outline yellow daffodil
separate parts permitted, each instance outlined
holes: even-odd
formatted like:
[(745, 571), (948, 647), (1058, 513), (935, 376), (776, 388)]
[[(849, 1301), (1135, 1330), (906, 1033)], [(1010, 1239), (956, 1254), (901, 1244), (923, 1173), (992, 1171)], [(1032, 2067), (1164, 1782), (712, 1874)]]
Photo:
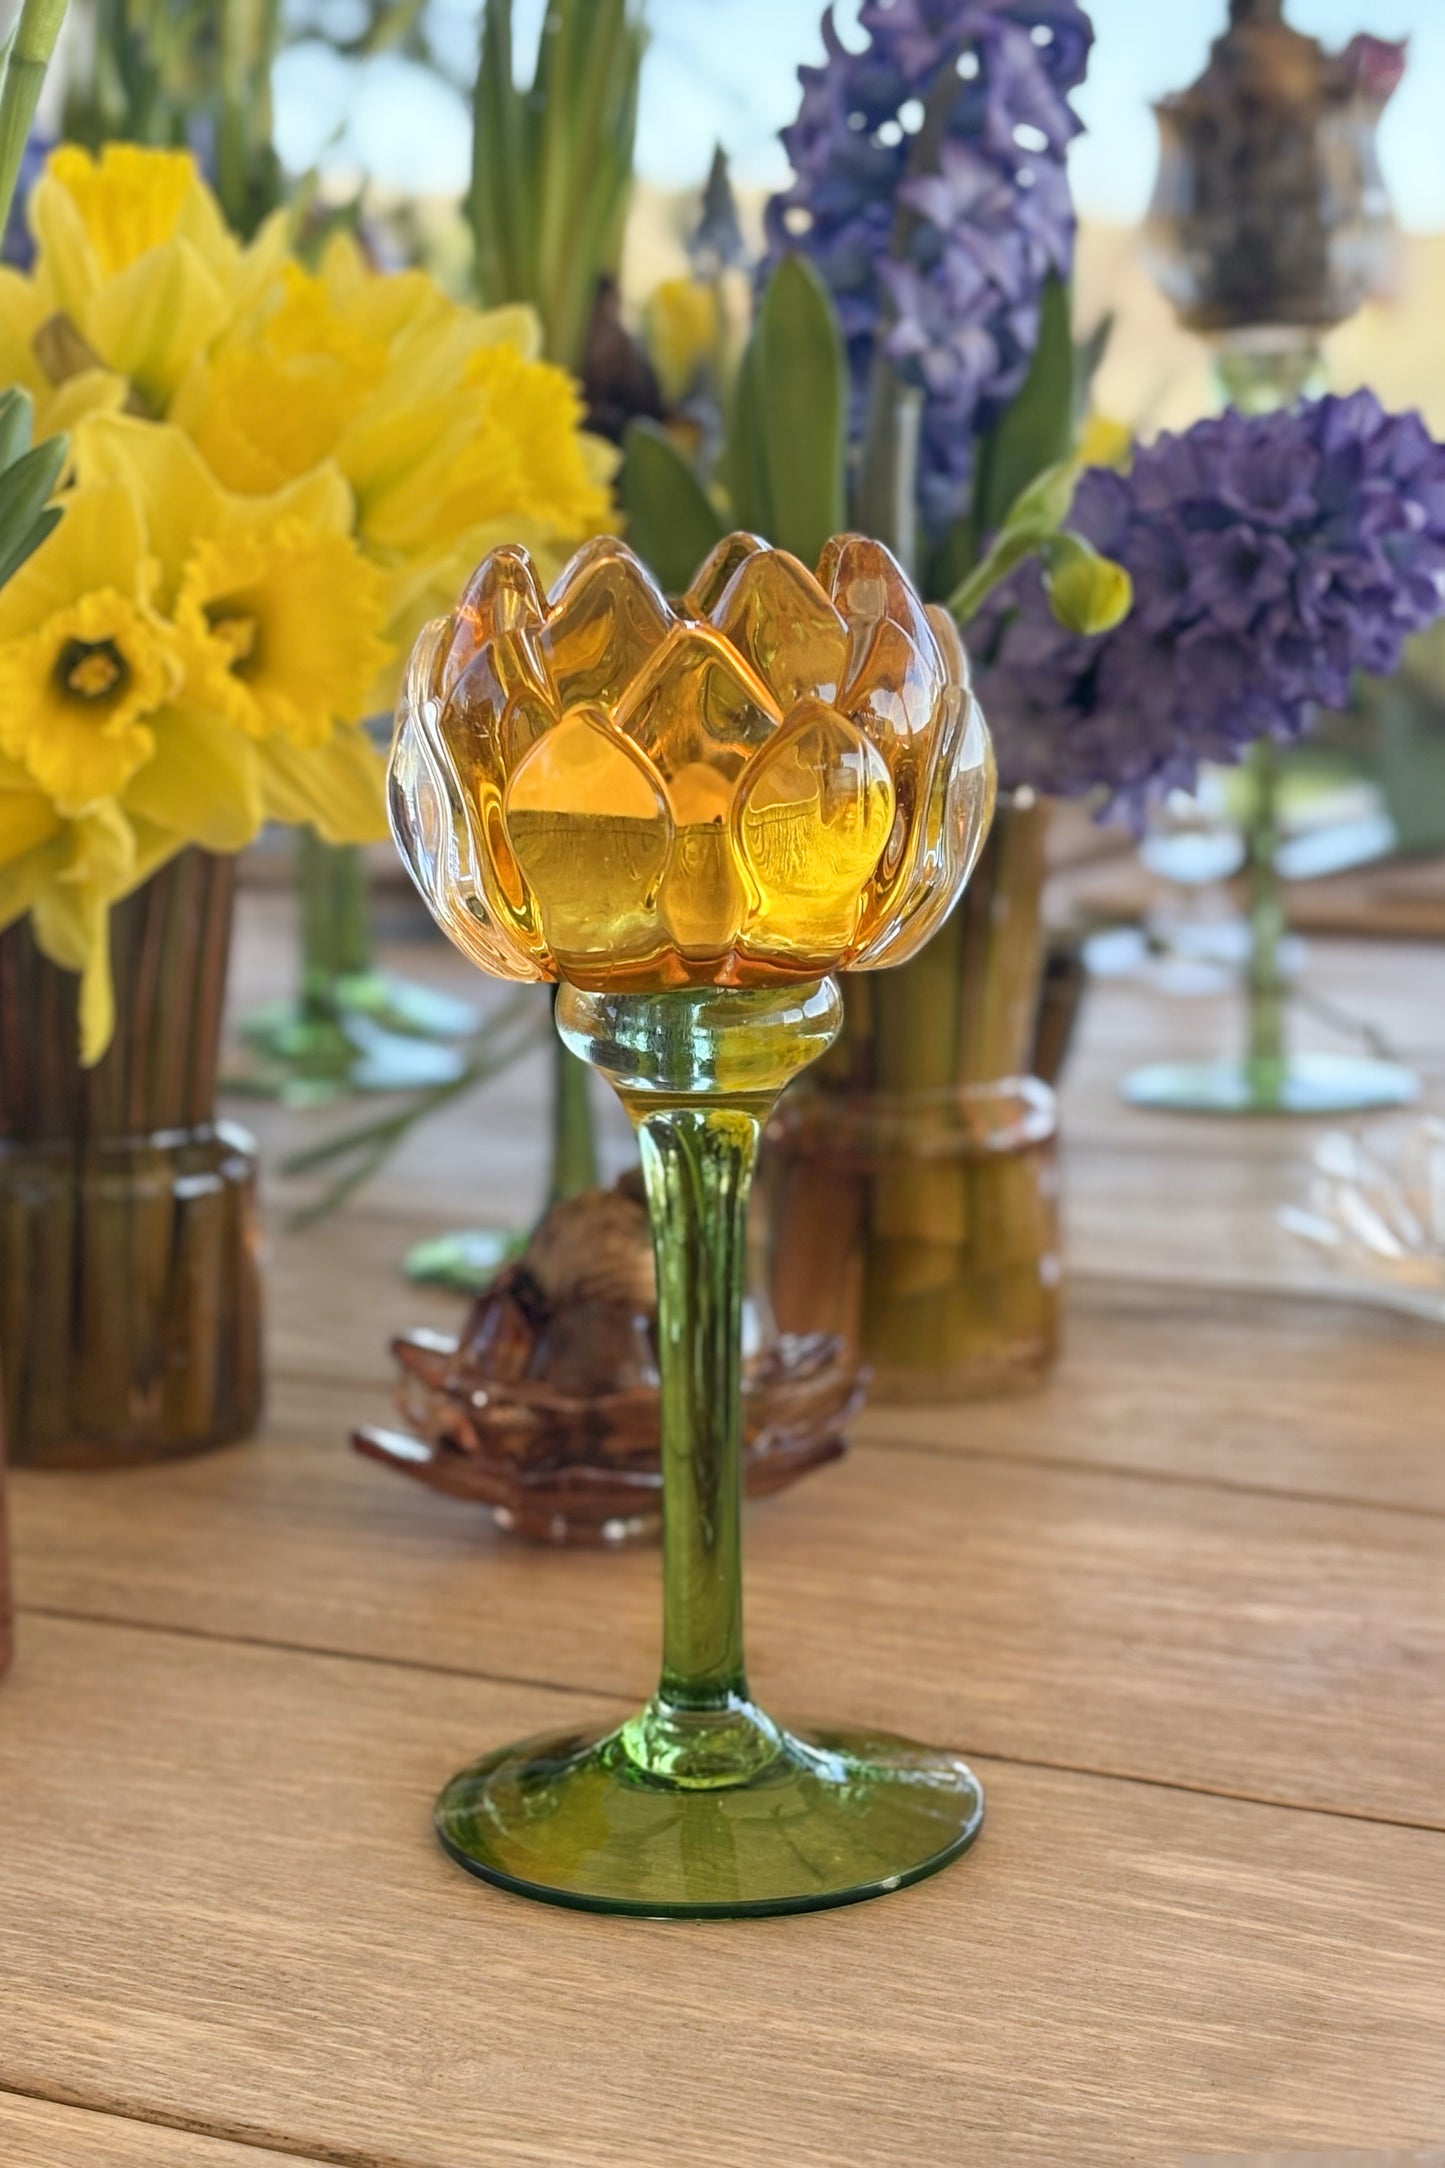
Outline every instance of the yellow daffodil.
[(157, 568), (148, 554), (140, 513), (129, 491), (113, 483), (74, 491), (60, 524), (0, 593), (0, 750), (17, 762), (66, 817), (82, 813), (103, 799), (116, 797), (156, 752), (152, 719), (179, 688), (182, 676), (180, 640), (152, 606)]
[[(546, 570), (558, 567), (578, 541), (608, 525), (613, 451), (583, 431), (581, 399), (572, 378), (539, 358), (536, 320), (528, 310), (510, 308), (484, 313), (455, 304), (421, 271), (386, 277), (370, 270), (353, 240), (338, 236), (328, 247), (317, 275), (292, 266), (211, 351), (195, 359), (171, 410), (223, 483), (239, 492), (273, 491), (325, 460), (333, 461), (355, 493), (357, 539), (385, 576), (387, 634), (399, 651), (487, 547), (506, 538), (527, 543)], [(395, 684), (388, 678), (372, 690), (377, 706), (391, 705)]]
[(674, 406), (684, 398), (707, 366), (717, 361), (723, 340), (724, 322), (720, 295), (716, 285), (686, 277), (676, 277), (659, 282), (647, 299), (643, 319), (645, 342), (665, 398)]
[(105, 368), (126, 379), (153, 412), (162, 412), (195, 352), (211, 343), (279, 270), (285, 247), (285, 223), (273, 219), (248, 248), (229, 232), (213, 195), (188, 152), (152, 150), (111, 142), (95, 158), (75, 145), (63, 145), (53, 153), (31, 199), (30, 218), (38, 249), (34, 287), (45, 320), (61, 316)]
[(611, 521), (612, 449), (586, 434), (577, 386), (542, 360), (532, 312), (462, 308), (422, 271), (379, 275), (349, 238), (332, 242), (314, 273), (289, 260), (280, 217), (246, 247), (233, 236), (189, 154), (111, 143), (96, 157), (68, 145), (54, 153), (29, 205), (38, 254), (31, 275), (0, 269), (0, 378), (32, 390), (38, 432), (67, 431), (73, 460), (60, 523), (0, 595), (0, 927), (28, 911), (45, 953), (81, 973), (84, 1059), (97, 1060), (111, 1032), (107, 911), (184, 846), (237, 851), (267, 819), (310, 824), (331, 842), (363, 842), (384, 833), (383, 765), (362, 724), (394, 700), (392, 663), (481, 555), (504, 540), (526, 544), (547, 572)]
[(264, 816), (293, 819), (299, 754), (316, 768), (306, 818), (333, 841), (368, 840), (384, 832), (379, 760), (355, 726), (386, 651), (380, 639), (381, 577), (351, 538), (352, 500), (342, 476), (328, 464), (271, 496), (246, 498), (221, 488), (192, 443), (178, 429), (111, 416), (87, 423), (77, 432), (76, 457), (81, 482), (127, 488), (137, 508), (157, 563), (159, 601), (175, 624), (183, 675), (174, 703), (157, 723), (158, 755), (126, 791), (127, 804), (213, 848), (233, 849), (251, 838)]

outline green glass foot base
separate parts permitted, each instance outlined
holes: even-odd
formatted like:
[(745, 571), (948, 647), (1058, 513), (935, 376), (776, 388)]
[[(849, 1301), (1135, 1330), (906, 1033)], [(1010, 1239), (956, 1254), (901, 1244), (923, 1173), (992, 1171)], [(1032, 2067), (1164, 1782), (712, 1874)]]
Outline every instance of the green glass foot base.
[(889, 1736), (822, 1730), (790, 1735), (757, 1718), (770, 1744), (760, 1766), (742, 1782), (669, 1782), (646, 1775), (628, 1753), (628, 1735), (647, 1723), (646, 1715), (620, 1730), (549, 1733), (494, 1752), (452, 1779), (437, 1801), (435, 1823), (443, 1847), (468, 1871), (516, 1893), (566, 1907), (647, 1917), (731, 1917), (796, 1912), (849, 1904), (896, 1890), (941, 1869), (973, 1842), (983, 1818), (982, 1788), (959, 1757)]
[(525, 1233), (502, 1227), (485, 1227), (428, 1238), (413, 1245), (406, 1253), (402, 1266), (407, 1279), (416, 1284), (435, 1286), (473, 1296), (486, 1291), (500, 1267), (520, 1256), (528, 1243)]
[(1156, 1064), (1134, 1071), (1123, 1080), (1123, 1096), (1135, 1106), (1164, 1111), (1228, 1114), (1340, 1115), (1402, 1106), (1413, 1102), (1420, 1092), (1419, 1078), (1401, 1065), (1361, 1056), (1304, 1053), (1280, 1061), (1244, 1060)]

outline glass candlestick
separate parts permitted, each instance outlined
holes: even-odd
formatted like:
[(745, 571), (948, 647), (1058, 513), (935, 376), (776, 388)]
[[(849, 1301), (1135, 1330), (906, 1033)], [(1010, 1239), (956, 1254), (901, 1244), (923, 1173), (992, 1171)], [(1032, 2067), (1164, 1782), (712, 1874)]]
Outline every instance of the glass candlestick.
[[(1209, 64), (1194, 85), (1156, 105), (1161, 158), (1146, 227), (1146, 251), (1157, 282), (1184, 326), (1211, 339), (1222, 400), (1249, 414), (1270, 412), (1322, 389), (1321, 339), (1384, 285), (1395, 229), (1375, 147), (1377, 126), (1404, 68), (1404, 47), (1364, 34), (1336, 53), (1286, 23), (1282, 0), (1230, 0), (1228, 26), (1211, 48)], [(1250, 755), (1252, 802), (1245, 832), (1251, 949), (1246, 969), (1247, 1043), (1240, 1055), (1212, 1061), (1152, 1063), (1124, 1079), (1124, 1096), (1135, 1105), (1170, 1111), (1214, 1113), (1334, 1114), (1400, 1105), (1417, 1096), (1418, 1081), (1399, 1065), (1360, 1055), (1295, 1052), (1287, 1043), (1288, 984), (1280, 957), (1287, 926), (1277, 856), (1280, 838), (1280, 766), (1277, 748), (1261, 742)]]
[[(1249, 948), (1245, 966), (1246, 1042), (1242, 1053), (1208, 1061), (1168, 1061), (1146, 1065), (1125, 1077), (1122, 1093), (1131, 1104), (1161, 1111), (1231, 1114), (1335, 1115), (1384, 1109), (1410, 1103), (1419, 1095), (1419, 1078), (1400, 1064), (1357, 1053), (1301, 1051), (1289, 1045), (1288, 1022), (1291, 988), (1282, 957), (1289, 925), (1278, 858), (1282, 835), (1282, 766), (1279, 747), (1264, 739), (1252, 747), (1245, 761), (1251, 787), (1244, 829)], [(1302, 334), (1261, 343), (1224, 338), (1216, 359), (1221, 393), (1246, 413), (1268, 413), (1317, 388), (1318, 346)]]
[(564, 1045), (613, 1084), (637, 1132), (653, 1229), (659, 1303), (665, 1596), (661, 1680), (650, 1702), (624, 1725), (544, 1735), (488, 1753), (445, 1786), (435, 1812), (440, 1841), (483, 1879), (557, 1904), (656, 1917), (800, 1911), (879, 1895), (937, 1870), (970, 1844), (982, 1820), (980, 1786), (958, 1755), (869, 1730), (784, 1729), (752, 1699), (744, 1668), (740, 1565), (740, 1321), (748, 1191), (761, 1127), (783, 1085), (829, 1046), (842, 1018), (834, 971), (902, 961), (942, 922), (973, 866), (993, 809), (993, 760), (952, 623), (924, 609), (889, 553), (857, 536), (830, 542), (814, 578), (795, 559), (738, 535), (718, 546), (676, 612), (621, 543), (589, 544), (544, 598), (523, 552), (499, 550), (480, 568), (453, 617), (425, 629), (411, 660), (392, 759), (390, 804), (399, 847), (440, 922), (472, 960), (499, 976), (559, 980), (555, 1017)]

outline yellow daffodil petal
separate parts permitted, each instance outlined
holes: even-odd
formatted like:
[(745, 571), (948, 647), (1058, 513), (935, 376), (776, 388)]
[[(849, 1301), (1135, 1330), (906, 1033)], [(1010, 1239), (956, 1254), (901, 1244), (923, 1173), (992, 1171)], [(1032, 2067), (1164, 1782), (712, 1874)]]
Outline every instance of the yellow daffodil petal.
[(178, 240), (139, 259), (96, 292), (75, 319), (80, 330), (107, 365), (127, 378), (156, 412), (162, 413), (197, 351), (214, 339), (228, 321), (230, 306), (224, 284), (189, 242)]
[(386, 838), (385, 761), (360, 727), (338, 730), (326, 745), (303, 754), (281, 737), (266, 740), (258, 747), (263, 801), (267, 817), (293, 825), (310, 824), (326, 840), (335, 844), (376, 842)]
[(265, 819), (258, 746), (215, 716), (169, 705), (148, 720), (154, 739), (154, 755), (128, 785), (124, 798), (125, 811), (214, 852), (235, 852), (253, 841)]
[(129, 267), (142, 256), (174, 238), (198, 185), (195, 163), (188, 151), (147, 150), (135, 144), (111, 143), (98, 158), (75, 144), (60, 145), (51, 155), (35, 196), (42, 219), (38, 238), (44, 247), (49, 239), (43, 219), (57, 197), (64, 200), (79, 223), (99, 276), (106, 279)]
[(91, 1067), (104, 1052), (114, 1031), (114, 992), (110, 966), (108, 914), (111, 904), (130, 890), (140, 876), (134, 831), (117, 806), (105, 804), (71, 824), (65, 861), (34, 898), (32, 910), (36, 943), (55, 963), (81, 974), (80, 1007), (81, 1061)]
[(0, 643), (37, 629), (56, 612), (68, 608), (97, 588), (117, 589), (138, 602), (148, 601), (153, 576), (138, 508), (129, 492), (112, 484), (71, 492), (65, 499), (65, 515), (47, 539), (0, 591)]
[(662, 281), (649, 296), (644, 309), (644, 337), (665, 398), (674, 405), (686, 395), (705, 366), (717, 355), (722, 331), (720, 298), (716, 286), (683, 276)]
[(47, 843), (60, 833), (63, 824), (52, 801), (26, 778), (22, 787), (14, 788), (0, 784), (0, 864), (8, 866)]
[(164, 607), (172, 603), (196, 535), (212, 534), (225, 522), (226, 496), (195, 448), (179, 430), (119, 415), (98, 417), (82, 423), (76, 432), (74, 448), (79, 483), (128, 490), (161, 574), (160, 598)]
[(91, 419), (121, 413), (129, 397), (129, 386), (123, 377), (109, 370), (97, 368), (83, 370), (54, 387), (49, 387), (37, 398), (35, 436), (38, 441), (41, 437), (64, 433), (74, 439), (75, 432)]
[(43, 301), (33, 282), (10, 267), (0, 267), (0, 384), (22, 386), (38, 393), (45, 388), (47, 381), (37, 361), (32, 341), (47, 312)]
[(79, 426), (74, 445), (80, 482), (127, 486), (135, 496), (148, 540), (162, 570), (161, 600), (172, 602), (196, 538), (265, 530), (285, 518), (299, 519), (318, 533), (349, 535), (355, 510), (350, 490), (337, 467), (325, 464), (278, 492), (262, 497), (244, 497), (222, 489), (194, 444), (181, 430), (124, 416), (102, 416)]

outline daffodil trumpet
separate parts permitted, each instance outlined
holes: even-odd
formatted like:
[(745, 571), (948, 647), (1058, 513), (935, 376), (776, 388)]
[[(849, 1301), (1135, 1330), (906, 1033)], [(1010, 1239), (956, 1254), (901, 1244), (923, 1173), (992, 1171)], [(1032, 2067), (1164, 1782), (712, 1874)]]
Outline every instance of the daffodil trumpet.
[(842, 1019), (836, 969), (873, 970), (911, 956), (949, 914), (983, 842), (993, 803), (993, 760), (961, 643), (945, 613), (927, 611), (886, 549), (857, 535), (829, 541), (816, 570), (744, 533), (720, 542), (675, 608), (621, 542), (590, 543), (547, 590), (522, 550), (493, 551), (450, 614), (423, 630), (409, 664), (393, 743), (389, 802), (397, 844), (440, 925), (479, 968), (499, 978), (555, 980), (562, 1040), (615, 1088), (638, 1137), (657, 1255), (664, 1478), (664, 1618), (661, 1681), (648, 1705), (620, 1728), (527, 1741), (488, 1755), (446, 1786), (435, 1811), (440, 1841), (469, 1871), (521, 1893), (587, 1909), (678, 1916), (757, 1914), (837, 1905), (897, 1888), (941, 1868), (973, 1841), (983, 1813), (979, 1784), (959, 1757), (886, 1736), (786, 1730), (753, 1701), (744, 1672), (739, 1543), (739, 1333), (747, 1197), (760, 1131), (781, 1088), (830, 1046)]

